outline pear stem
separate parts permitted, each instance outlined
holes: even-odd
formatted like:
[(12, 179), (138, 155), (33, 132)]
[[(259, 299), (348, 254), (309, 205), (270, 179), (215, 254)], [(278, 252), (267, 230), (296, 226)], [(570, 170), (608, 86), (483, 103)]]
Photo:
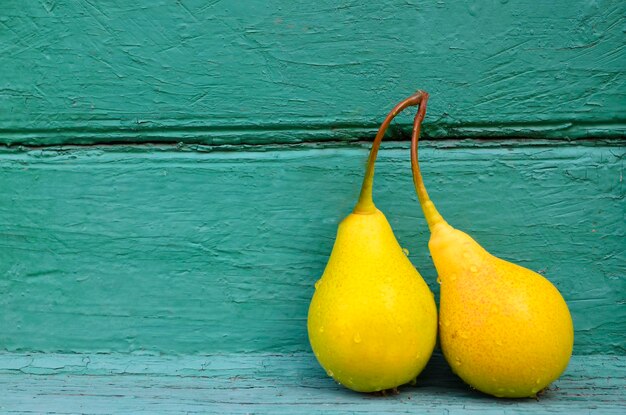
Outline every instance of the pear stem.
[(414, 120), (411, 143), (411, 167), (413, 175), (413, 179), (416, 192), (430, 230), (432, 232), (437, 224), (442, 223), (446, 223), (442, 216), (440, 215), (435, 206), (430, 199), (424, 184), (419, 165), (418, 158), (418, 143), (422, 122), (425, 116), (429, 96), (427, 92), (422, 92), (421, 102), (417, 113)]
[(405, 109), (410, 106), (420, 105), (421, 111), (421, 103), (424, 96), (428, 97), (428, 94), (420, 90), (397, 104), (390, 112), (380, 126), (369, 154), (366, 170), (358, 201), (352, 213), (367, 214), (375, 212), (372, 194), (375, 163), (380, 145), (390, 123), (397, 115)]

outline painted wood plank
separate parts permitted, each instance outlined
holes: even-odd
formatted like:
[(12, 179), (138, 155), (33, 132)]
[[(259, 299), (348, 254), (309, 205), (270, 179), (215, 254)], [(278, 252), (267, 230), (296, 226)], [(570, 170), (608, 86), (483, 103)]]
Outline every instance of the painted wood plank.
[[(369, 144), (325, 146), (253, 147), (245, 151), (216, 151), (215, 147), (161, 146), (117, 146), (0, 150), (0, 350), (198, 353), (261, 351), (296, 352), (309, 350), (305, 323), (308, 303), (331, 250), (338, 222), (351, 211), (358, 194)], [(448, 141), (424, 143), (421, 153), (427, 185), (439, 209), (452, 225), (469, 232), (491, 252), (545, 274), (562, 292), (571, 307), (576, 327), (575, 354), (623, 353), (626, 348), (625, 272), (624, 141), (560, 143), (533, 140), (514, 147), (508, 142)], [(407, 144), (389, 143), (380, 151), (374, 200), (387, 215), (402, 246), (410, 250), (410, 258), (438, 296), (436, 274), (427, 252), (427, 229), (412, 189)]]
[[(249, 0), (245, 2), (157, 1), (139, 4), (122, 0), (103, 2), (81, 1), (5, 2), (0, 18), (0, 143), (45, 145), (62, 143), (137, 142), (255, 143), (348, 140), (371, 136), (392, 104), (420, 87), (433, 93), (424, 133), (433, 137), (589, 137), (626, 135), (625, 101), (626, 85), (623, 27), (626, 3), (620, 0), (520, 1), (425, 2), (388, 0), (375, 2), (321, 0), (317, 1)], [(402, 137), (411, 118), (402, 118), (395, 138)]]
[(305, 414), (403, 413), (438, 414), (456, 413), (499, 414), (556, 413), (581, 414), (597, 413), (622, 415), (626, 409), (626, 364), (624, 356), (575, 356), (564, 375), (538, 399), (505, 400), (492, 398), (470, 389), (452, 374), (441, 355), (435, 355), (414, 386), (401, 386), (399, 395), (381, 396), (354, 393), (334, 383), (317, 364), (312, 354), (278, 355), (254, 354), (167, 357), (153, 356), (92, 354), (86, 355), (24, 355), (0, 354), (0, 389), (5, 392), (0, 400), (0, 410), (4, 413), (52, 413), (56, 414), (149, 413)]

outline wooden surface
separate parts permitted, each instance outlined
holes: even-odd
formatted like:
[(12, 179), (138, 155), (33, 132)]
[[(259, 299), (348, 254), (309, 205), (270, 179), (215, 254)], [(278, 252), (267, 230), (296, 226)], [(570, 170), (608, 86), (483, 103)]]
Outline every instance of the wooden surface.
[[(142, 2), (114, 1), (4, 1), (0, 18), (0, 143), (44, 145), (67, 143), (155, 142), (254, 143), (349, 140), (370, 137), (393, 104), (420, 87), (433, 94), (424, 132), (432, 137), (622, 137), (626, 134), (624, 24), (626, 4), (623, 0), (576, 0), (549, 2), (530, 0), (443, 1), (431, 2), (386, 0), (373, 2), (324, 0), (318, 1), (251, 0), (239, 2), (191, 0)], [(410, 117), (398, 119), (406, 132)]]
[[(626, 414), (626, 307), (626, 207), (624, 177), (626, 147), (625, 2), (616, 0), (431, 2), (383, 0), (378, 2), (253, 0), (240, 2), (190, 0), (142, 2), (27, 1), (5, 0), (0, 15), (0, 413), (283, 413), (296, 414), (349, 413), (516, 414), (521, 413)], [(431, 92), (421, 154), (424, 173), (433, 200), (451, 224), (471, 234), (491, 252), (544, 274), (560, 289), (574, 314), (575, 355), (567, 371), (540, 400), (495, 400), (470, 390), (452, 375), (438, 354), (415, 386), (403, 387), (401, 395), (384, 397), (354, 394), (334, 384), (315, 362), (306, 337), (306, 308), (332, 247), (337, 225), (356, 202), (369, 142), (392, 104), (419, 88)], [(427, 229), (412, 189), (406, 143), (390, 142), (381, 151), (374, 194), (410, 257), (438, 297), (436, 274), (427, 252)], [(406, 141), (411, 118), (403, 113), (393, 124), (388, 136)]]
[(34, 355), (0, 354), (0, 409), (1, 413), (104, 414), (113, 413), (154, 414), (186, 413), (237, 414), (383, 414), (392, 413), (415, 414), (517, 414), (540, 413), (595, 414), (623, 414), (626, 410), (626, 364), (624, 356), (575, 356), (563, 376), (538, 399), (509, 400), (492, 398), (470, 389), (451, 373), (441, 355), (435, 355), (414, 386), (401, 386), (399, 395), (381, 396), (354, 393), (334, 383), (317, 364), (312, 354), (280, 355), (254, 354), (166, 357), (126, 355), (60, 355), (56, 354)]
[[(352, 145), (230, 148), (182, 146), (114, 146), (0, 150), (0, 351), (213, 353), (222, 352), (308, 352), (305, 322), (308, 304), (332, 248), (337, 225), (352, 209), (358, 194), (369, 143)], [(626, 340), (625, 275), (624, 142), (470, 141), (424, 142), (421, 153), (425, 178), (433, 200), (451, 224), (469, 233), (494, 254), (543, 273), (561, 290), (571, 309), (576, 329), (575, 354), (624, 354)], [(376, 203), (387, 215), (401, 243), (436, 294), (436, 275), (427, 252), (428, 233), (411, 184), (407, 144), (387, 143), (381, 151), (374, 190)]]

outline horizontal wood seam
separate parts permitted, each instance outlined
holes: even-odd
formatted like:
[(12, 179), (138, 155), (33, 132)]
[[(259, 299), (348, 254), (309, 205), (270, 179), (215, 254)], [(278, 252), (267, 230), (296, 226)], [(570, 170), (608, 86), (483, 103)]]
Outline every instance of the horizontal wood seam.
[[(268, 124), (258, 125), (249, 124), (235, 125), (159, 125), (159, 121), (149, 121), (130, 126), (81, 125), (46, 129), (28, 128), (0, 128), (0, 144), (13, 145), (101, 144), (158, 142), (163, 143), (214, 144), (281, 144), (306, 142), (311, 143), (337, 140), (347, 142), (371, 139), (377, 130), (379, 124), (375, 122), (344, 121), (331, 123), (314, 121), (303, 123)], [(423, 140), (478, 138), (503, 139), (515, 139), (530, 138), (563, 140), (597, 138), (613, 139), (626, 137), (626, 120), (610, 120), (589, 122), (565, 120), (553, 120), (542, 122), (495, 122), (491, 123), (469, 122), (454, 124), (436, 122), (424, 125)], [(388, 133), (388, 139), (406, 141), (410, 139), (411, 125), (404, 123), (396, 123), (391, 126)]]

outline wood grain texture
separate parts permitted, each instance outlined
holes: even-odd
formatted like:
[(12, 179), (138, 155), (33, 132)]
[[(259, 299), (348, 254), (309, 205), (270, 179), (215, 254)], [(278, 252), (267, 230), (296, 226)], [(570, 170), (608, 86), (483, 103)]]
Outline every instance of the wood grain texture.
[[(0, 149), (0, 350), (51, 351), (199, 353), (262, 351), (297, 352), (309, 350), (306, 332), (306, 314), (314, 283), (320, 277), (332, 247), (338, 222), (351, 211), (358, 194), (369, 144), (256, 147), (231, 152), (203, 146), (118, 146)], [(574, 143), (531, 141), (513, 147), (509, 142), (446, 141), (424, 143), (421, 155), (427, 186), (440, 211), (452, 225), (467, 232), (492, 253), (545, 274), (562, 292), (571, 309), (576, 327), (575, 354), (624, 353), (626, 324), (625, 233), (624, 141)], [(412, 188), (407, 144), (393, 142), (382, 147), (374, 190), (376, 203), (386, 214), (402, 246), (411, 250), (410, 258), (437, 294), (436, 274), (427, 252), (427, 229)]]
[(354, 393), (334, 383), (317, 364), (312, 354), (280, 355), (252, 354), (168, 357), (125, 355), (59, 355), (55, 354), (25, 355), (0, 354), (0, 389), (4, 392), (0, 400), (0, 410), (4, 413), (44, 413), (64, 414), (143, 413), (280, 414), (460, 414), (507, 414), (550, 413), (585, 414), (621, 414), (625, 413), (626, 363), (623, 356), (575, 356), (567, 370), (538, 400), (528, 399), (509, 400), (492, 398), (472, 390), (453, 375), (440, 355), (435, 355), (414, 386), (401, 386), (399, 395), (381, 396)]
[[(626, 2), (619, 0), (578, 0), (547, 2), (528, 0), (446, 1), (430, 2), (385, 0), (375, 2), (322, 0), (314, 2), (274, 0), (230, 2), (192, 0), (143, 2), (113, 1), (4, 1), (0, 21), (0, 143), (42, 145), (67, 143), (149, 142), (242, 143), (298, 142), (370, 137), (393, 104), (420, 87), (433, 93), (424, 133), (432, 137), (593, 137), (626, 135), (626, 57), (623, 31)], [(404, 137), (410, 117), (400, 118), (395, 137)]]

